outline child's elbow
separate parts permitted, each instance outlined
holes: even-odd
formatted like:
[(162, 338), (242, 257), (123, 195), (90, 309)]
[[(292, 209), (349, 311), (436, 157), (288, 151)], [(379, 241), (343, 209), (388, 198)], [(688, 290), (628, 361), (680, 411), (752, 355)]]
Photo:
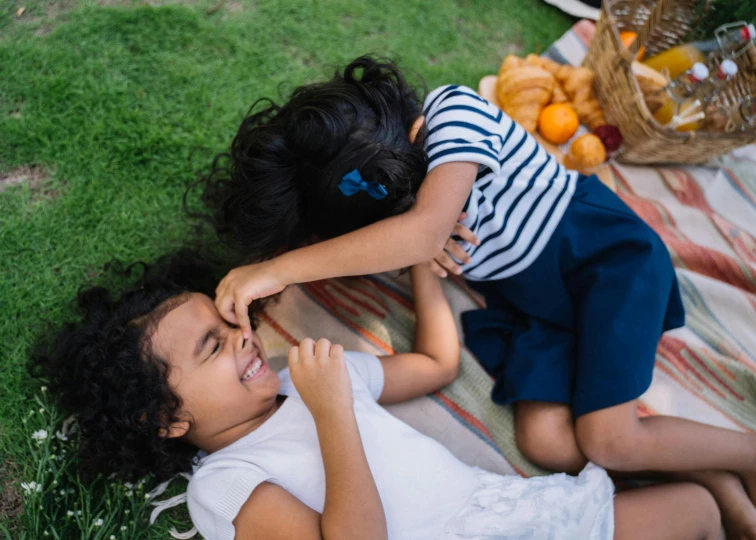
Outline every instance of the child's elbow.
[(457, 356), (454, 362), (452, 362), (448, 365), (444, 366), (440, 371), (439, 376), (440, 387), (444, 387), (450, 384), (455, 380), (456, 380), (459, 374), (460, 365), (459, 364), (459, 357)]

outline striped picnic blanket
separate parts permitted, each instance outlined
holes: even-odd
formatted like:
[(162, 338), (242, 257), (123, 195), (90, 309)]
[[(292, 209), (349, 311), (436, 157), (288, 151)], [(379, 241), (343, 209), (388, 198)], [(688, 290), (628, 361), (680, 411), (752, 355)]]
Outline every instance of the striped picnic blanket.
[[(669, 167), (659, 168), (613, 165), (619, 196), (658, 232), (670, 250), (677, 272), (687, 315), (687, 326), (664, 335), (659, 345), (653, 384), (641, 400), (640, 415), (670, 414), (734, 429), (756, 429), (756, 228), (756, 147), (746, 147), (723, 157), (706, 167)], [(348, 349), (380, 354), (409, 350), (412, 342), (414, 319), (407, 278), (381, 275), (310, 283), (286, 289), (279, 303), (268, 308), (262, 319), (260, 334), (272, 356), (283, 356), (291, 345), (306, 337), (327, 337)], [(500, 473), (539, 474), (543, 472), (526, 460), (515, 447), (512, 408), (494, 405), (489, 398), (493, 382), (465, 349), (460, 377), (443, 391), (389, 409), (396, 415), (448, 447), (463, 461)], [(593, 24), (583, 20), (548, 50), (546, 56), (579, 65), (593, 31)], [(475, 298), (458, 282), (445, 282), (445, 289), (456, 314), (477, 307)]]

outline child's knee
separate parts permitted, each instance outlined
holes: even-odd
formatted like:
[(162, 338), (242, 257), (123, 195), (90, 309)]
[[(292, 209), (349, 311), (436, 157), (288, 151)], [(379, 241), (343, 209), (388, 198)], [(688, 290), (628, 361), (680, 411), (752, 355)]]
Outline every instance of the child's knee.
[(700, 528), (699, 537), (705, 539), (714, 538), (718, 538), (721, 528), (721, 513), (716, 501), (712, 495), (707, 489), (700, 485), (699, 484), (685, 484), (687, 499), (686, 509), (691, 516), (696, 516)]
[(578, 448), (570, 415), (546, 414), (518, 416), (515, 425), (516, 442), (519, 449), (526, 458), (538, 466), (551, 470), (563, 472), (578, 473), (585, 465), (587, 461)]
[(576, 425), (575, 434), (578, 446), (584, 455), (592, 462), (609, 470), (624, 471), (636, 470), (633, 464), (636, 456), (635, 444), (636, 440), (634, 426), (619, 422), (612, 425), (608, 425), (600, 420), (595, 422), (591, 415), (587, 415), (578, 419)]

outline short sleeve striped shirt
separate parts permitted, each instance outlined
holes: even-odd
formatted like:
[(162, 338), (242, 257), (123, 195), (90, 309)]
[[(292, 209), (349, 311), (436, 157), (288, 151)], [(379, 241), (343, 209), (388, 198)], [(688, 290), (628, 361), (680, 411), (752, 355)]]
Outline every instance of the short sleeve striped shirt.
[(429, 157), (429, 171), (442, 164), (452, 162), (472, 162), (480, 164), (479, 171), (465, 206), (467, 217), (464, 223), (477, 235), (481, 242), (480, 246), (463, 245), (472, 260), (463, 267), (465, 278), (477, 281), (502, 279), (526, 269), (540, 254), (563, 215), (575, 189), (578, 173), (564, 168), (527, 132), (499, 109), (466, 87), (450, 85), (438, 88), (429, 94), (424, 106), (427, 129), (426, 150)]

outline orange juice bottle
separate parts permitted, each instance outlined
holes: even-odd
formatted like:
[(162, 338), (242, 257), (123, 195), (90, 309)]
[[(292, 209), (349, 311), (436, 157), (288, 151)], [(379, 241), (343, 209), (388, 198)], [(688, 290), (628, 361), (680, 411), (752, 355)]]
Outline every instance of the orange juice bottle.
[(717, 38), (705, 41), (697, 41), (671, 48), (645, 60), (645, 64), (659, 71), (666, 68), (669, 72), (669, 76), (672, 80), (688, 70), (697, 62), (707, 63), (707, 58), (713, 53), (719, 53), (725, 58), (730, 58), (736, 56), (756, 37), (756, 28), (753, 24), (739, 23), (727, 24), (717, 29)]
[(709, 69), (702, 63), (695, 63), (691, 68), (679, 76), (659, 91), (665, 98), (665, 102), (653, 115), (657, 122), (663, 125), (667, 125), (675, 117), (679, 115), (681, 104), (691, 98), (697, 91), (701, 85), (709, 76)]

